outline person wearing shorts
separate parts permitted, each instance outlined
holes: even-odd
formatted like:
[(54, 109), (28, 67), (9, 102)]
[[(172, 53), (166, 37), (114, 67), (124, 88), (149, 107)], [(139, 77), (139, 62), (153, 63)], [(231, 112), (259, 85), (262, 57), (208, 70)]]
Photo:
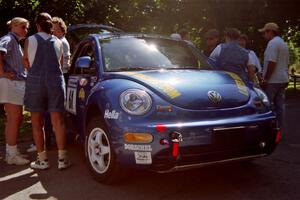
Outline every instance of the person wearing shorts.
[(18, 17), (16, 17), (11, 20), (7, 22), (9, 29), (9, 33), (6, 35), (0, 38), (0, 104), (4, 104), (6, 115), (6, 120), (7, 122), (5, 127), (6, 147), (6, 157), (5, 159), (8, 164), (23, 165), (28, 164), (29, 160), (25, 159), (23, 155), (19, 151), (17, 147), (17, 138), (19, 134), (19, 130), (23, 117), (23, 105), (25, 86), (25, 82), (27, 74), (22, 61), (23, 52), (21, 47), (19, 41), (26, 36), (28, 30), (29, 24), (28, 20)]
[[(65, 83), (67, 83), (69, 74), (68, 74), (70, 67), (70, 57), (71, 55), (70, 50), (70, 46), (66, 38), (65, 39), (65, 35), (67, 31), (67, 27), (65, 23), (61, 18), (57, 17), (53, 17), (52, 20), (53, 26), (52, 30), (52, 34), (61, 40), (63, 47), (63, 62), (62, 69), (64, 77)], [(51, 122), (50, 113), (46, 112), (44, 118), (45, 123), (44, 127), (46, 143), (46, 147), (50, 149), (51, 143), (51, 141), (53, 133), (53, 128)]]
[(26, 83), (24, 100), (25, 110), (29, 111), (31, 114), (33, 133), (38, 155), (36, 161), (31, 162), (30, 167), (36, 169), (46, 169), (50, 167), (47, 157), (44, 143), (44, 132), (43, 128), (44, 124), (44, 112), (50, 112), (51, 120), (54, 130), (55, 130), (56, 142), (58, 149), (58, 169), (64, 169), (70, 166), (70, 162), (67, 157), (66, 146), (66, 133), (63, 113), (64, 111), (65, 89), (65, 83), (61, 68), (61, 63), (63, 52), (62, 42), (55, 36), (51, 35), (52, 23), (52, 17), (47, 13), (40, 13), (37, 17), (35, 21), (37, 27), (38, 33), (31, 36), (25, 41), (24, 54), (24, 62), (26, 67), (28, 67), (28, 75)]

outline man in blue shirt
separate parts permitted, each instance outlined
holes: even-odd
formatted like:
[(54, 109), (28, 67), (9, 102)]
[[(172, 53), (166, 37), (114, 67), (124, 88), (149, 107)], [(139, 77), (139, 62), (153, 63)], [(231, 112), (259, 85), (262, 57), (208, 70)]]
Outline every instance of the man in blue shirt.
[(220, 44), (214, 49), (209, 58), (210, 61), (217, 70), (222, 70), (232, 72), (238, 75), (246, 82), (252, 82), (254, 77), (255, 71), (255, 67), (250, 58), (249, 52), (243, 48), (238, 44), (238, 40), (240, 36), (240, 31), (234, 28), (229, 28), (225, 30), (225, 43)]

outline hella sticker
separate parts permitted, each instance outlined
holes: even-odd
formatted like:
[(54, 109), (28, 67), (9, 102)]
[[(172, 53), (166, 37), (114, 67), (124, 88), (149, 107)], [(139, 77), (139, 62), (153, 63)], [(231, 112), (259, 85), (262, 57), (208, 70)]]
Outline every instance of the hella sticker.
[(106, 109), (104, 114), (104, 118), (107, 119), (118, 119), (119, 117), (119, 115), (120, 113), (114, 110), (110, 111), (107, 109)]

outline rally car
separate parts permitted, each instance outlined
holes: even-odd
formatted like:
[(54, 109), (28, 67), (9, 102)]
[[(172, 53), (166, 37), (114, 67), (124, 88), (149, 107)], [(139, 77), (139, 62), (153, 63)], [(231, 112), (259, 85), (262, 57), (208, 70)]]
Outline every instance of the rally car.
[(66, 109), (68, 113), (69, 129), (73, 130), (84, 141), (87, 164), (93, 176), (102, 183), (109, 183), (117, 180), (126, 168), (138, 168), (156, 171), (162, 173), (194, 168), (210, 164), (252, 159), (268, 155), (274, 150), (280, 139), (280, 133), (276, 127), (276, 118), (270, 108), (269, 101), (263, 91), (245, 82), (236, 74), (229, 72), (212, 70), (206, 57), (202, 55), (198, 49), (182, 40), (177, 40), (166, 36), (145, 34), (133, 34), (121, 32), (108, 32), (97, 34), (91, 34), (81, 41), (74, 52), (67, 88)]

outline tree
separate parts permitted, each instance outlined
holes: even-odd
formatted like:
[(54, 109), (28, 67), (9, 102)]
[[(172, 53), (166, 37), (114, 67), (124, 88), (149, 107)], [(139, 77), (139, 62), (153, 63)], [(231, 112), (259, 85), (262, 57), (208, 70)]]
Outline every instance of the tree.
[[(68, 24), (83, 23), (100, 23), (117, 27), (130, 32), (138, 32), (157, 33), (169, 35), (173, 32), (175, 32), (182, 28), (189, 30), (192, 39), (198, 47), (204, 48), (205, 43), (201, 40), (204, 32), (211, 28), (215, 28), (222, 32), (227, 27), (234, 27), (239, 29), (248, 35), (252, 41), (254, 50), (260, 55), (262, 55), (266, 43), (256, 29), (261, 28), (266, 22), (273, 21), (277, 23), (281, 28), (283, 37), (288, 43), (292, 52), (292, 62), (299, 62), (299, 53), (300, 39), (299, 28), (300, 16), (298, 13), (300, 9), (300, 5), (297, 0), (126, 0), (52, 0), (48, 1), (36, 0), (0, 0), (0, 26), (5, 27), (5, 22), (15, 16), (20, 16), (28, 18), (32, 23), (35, 16), (40, 12), (48, 12), (53, 16), (55, 15), (63, 18)], [(1, 29), (2, 36), (7, 30)], [(31, 29), (32, 33), (36, 30)], [(33, 22), (32, 27), (34, 28)]]

